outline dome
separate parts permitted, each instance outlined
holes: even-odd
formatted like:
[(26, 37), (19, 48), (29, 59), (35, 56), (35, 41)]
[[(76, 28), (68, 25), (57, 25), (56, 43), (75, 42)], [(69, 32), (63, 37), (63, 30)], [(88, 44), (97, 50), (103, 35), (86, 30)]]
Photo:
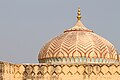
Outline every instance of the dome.
[(45, 44), (41, 50), (40, 50), (39, 54), (38, 59), (40, 63), (55, 62), (87, 62), (114, 62), (118, 61), (118, 54), (115, 48), (109, 41), (98, 35), (91, 30), (85, 27), (80, 20), (81, 18), (80, 13), (80, 9), (78, 9), (78, 20), (74, 27), (64, 31), (62, 34), (54, 38)]

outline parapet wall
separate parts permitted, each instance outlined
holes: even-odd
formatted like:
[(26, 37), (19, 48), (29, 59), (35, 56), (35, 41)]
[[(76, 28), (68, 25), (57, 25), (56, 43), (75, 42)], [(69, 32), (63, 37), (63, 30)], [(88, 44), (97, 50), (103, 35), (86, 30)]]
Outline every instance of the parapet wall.
[(90, 63), (92, 64), (88, 63), (74, 64), (13, 64), (4, 62), (0, 62), (0, 80), (120, 80), (120, 64), (116, 63), (106, 64)]

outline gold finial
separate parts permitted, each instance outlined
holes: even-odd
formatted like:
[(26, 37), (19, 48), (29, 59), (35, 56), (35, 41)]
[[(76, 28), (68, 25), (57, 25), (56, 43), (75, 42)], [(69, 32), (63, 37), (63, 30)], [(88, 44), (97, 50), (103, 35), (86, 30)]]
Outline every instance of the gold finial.
[(78, 13), (77, 13), (78, 15), (77, 18), (79, 22), (82, 17), (81, 16), (80, 8), (78, 8)]

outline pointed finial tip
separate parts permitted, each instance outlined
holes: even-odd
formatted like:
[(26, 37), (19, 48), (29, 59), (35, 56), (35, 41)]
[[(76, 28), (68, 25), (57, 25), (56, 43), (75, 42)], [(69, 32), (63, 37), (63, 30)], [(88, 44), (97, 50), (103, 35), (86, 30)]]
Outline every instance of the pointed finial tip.
[(77, 18), (79, 22), (81, 18), (80, 6), (78, 9), (78, 13), (77, 13), (78, 15)]

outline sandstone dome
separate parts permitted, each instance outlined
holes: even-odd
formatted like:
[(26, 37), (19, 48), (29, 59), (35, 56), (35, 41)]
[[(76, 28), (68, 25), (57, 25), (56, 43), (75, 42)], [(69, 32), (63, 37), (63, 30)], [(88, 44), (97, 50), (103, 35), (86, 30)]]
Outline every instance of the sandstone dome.
[(78, 17), (77, 15), (78, 20), (76, 24), (71, 28), (67, 30), (66, 30), (60, 35), (52, 39), (44, 45), (42, 49), (40, 51), (38, 57), (39, 62), (42, 63), (57, 62), (55, 63), (66, 62), (77, 62), (75, 63), (84, 62), (103, 62), (107, 63), (110, 62), (114, 62), (118, 61), (118, 54), (114, 46), (109, 41), (98, 35), (91, 30), (85, 27), (80, 20), (81, 18), (80, 13), (80, 9), (78, 9)]

